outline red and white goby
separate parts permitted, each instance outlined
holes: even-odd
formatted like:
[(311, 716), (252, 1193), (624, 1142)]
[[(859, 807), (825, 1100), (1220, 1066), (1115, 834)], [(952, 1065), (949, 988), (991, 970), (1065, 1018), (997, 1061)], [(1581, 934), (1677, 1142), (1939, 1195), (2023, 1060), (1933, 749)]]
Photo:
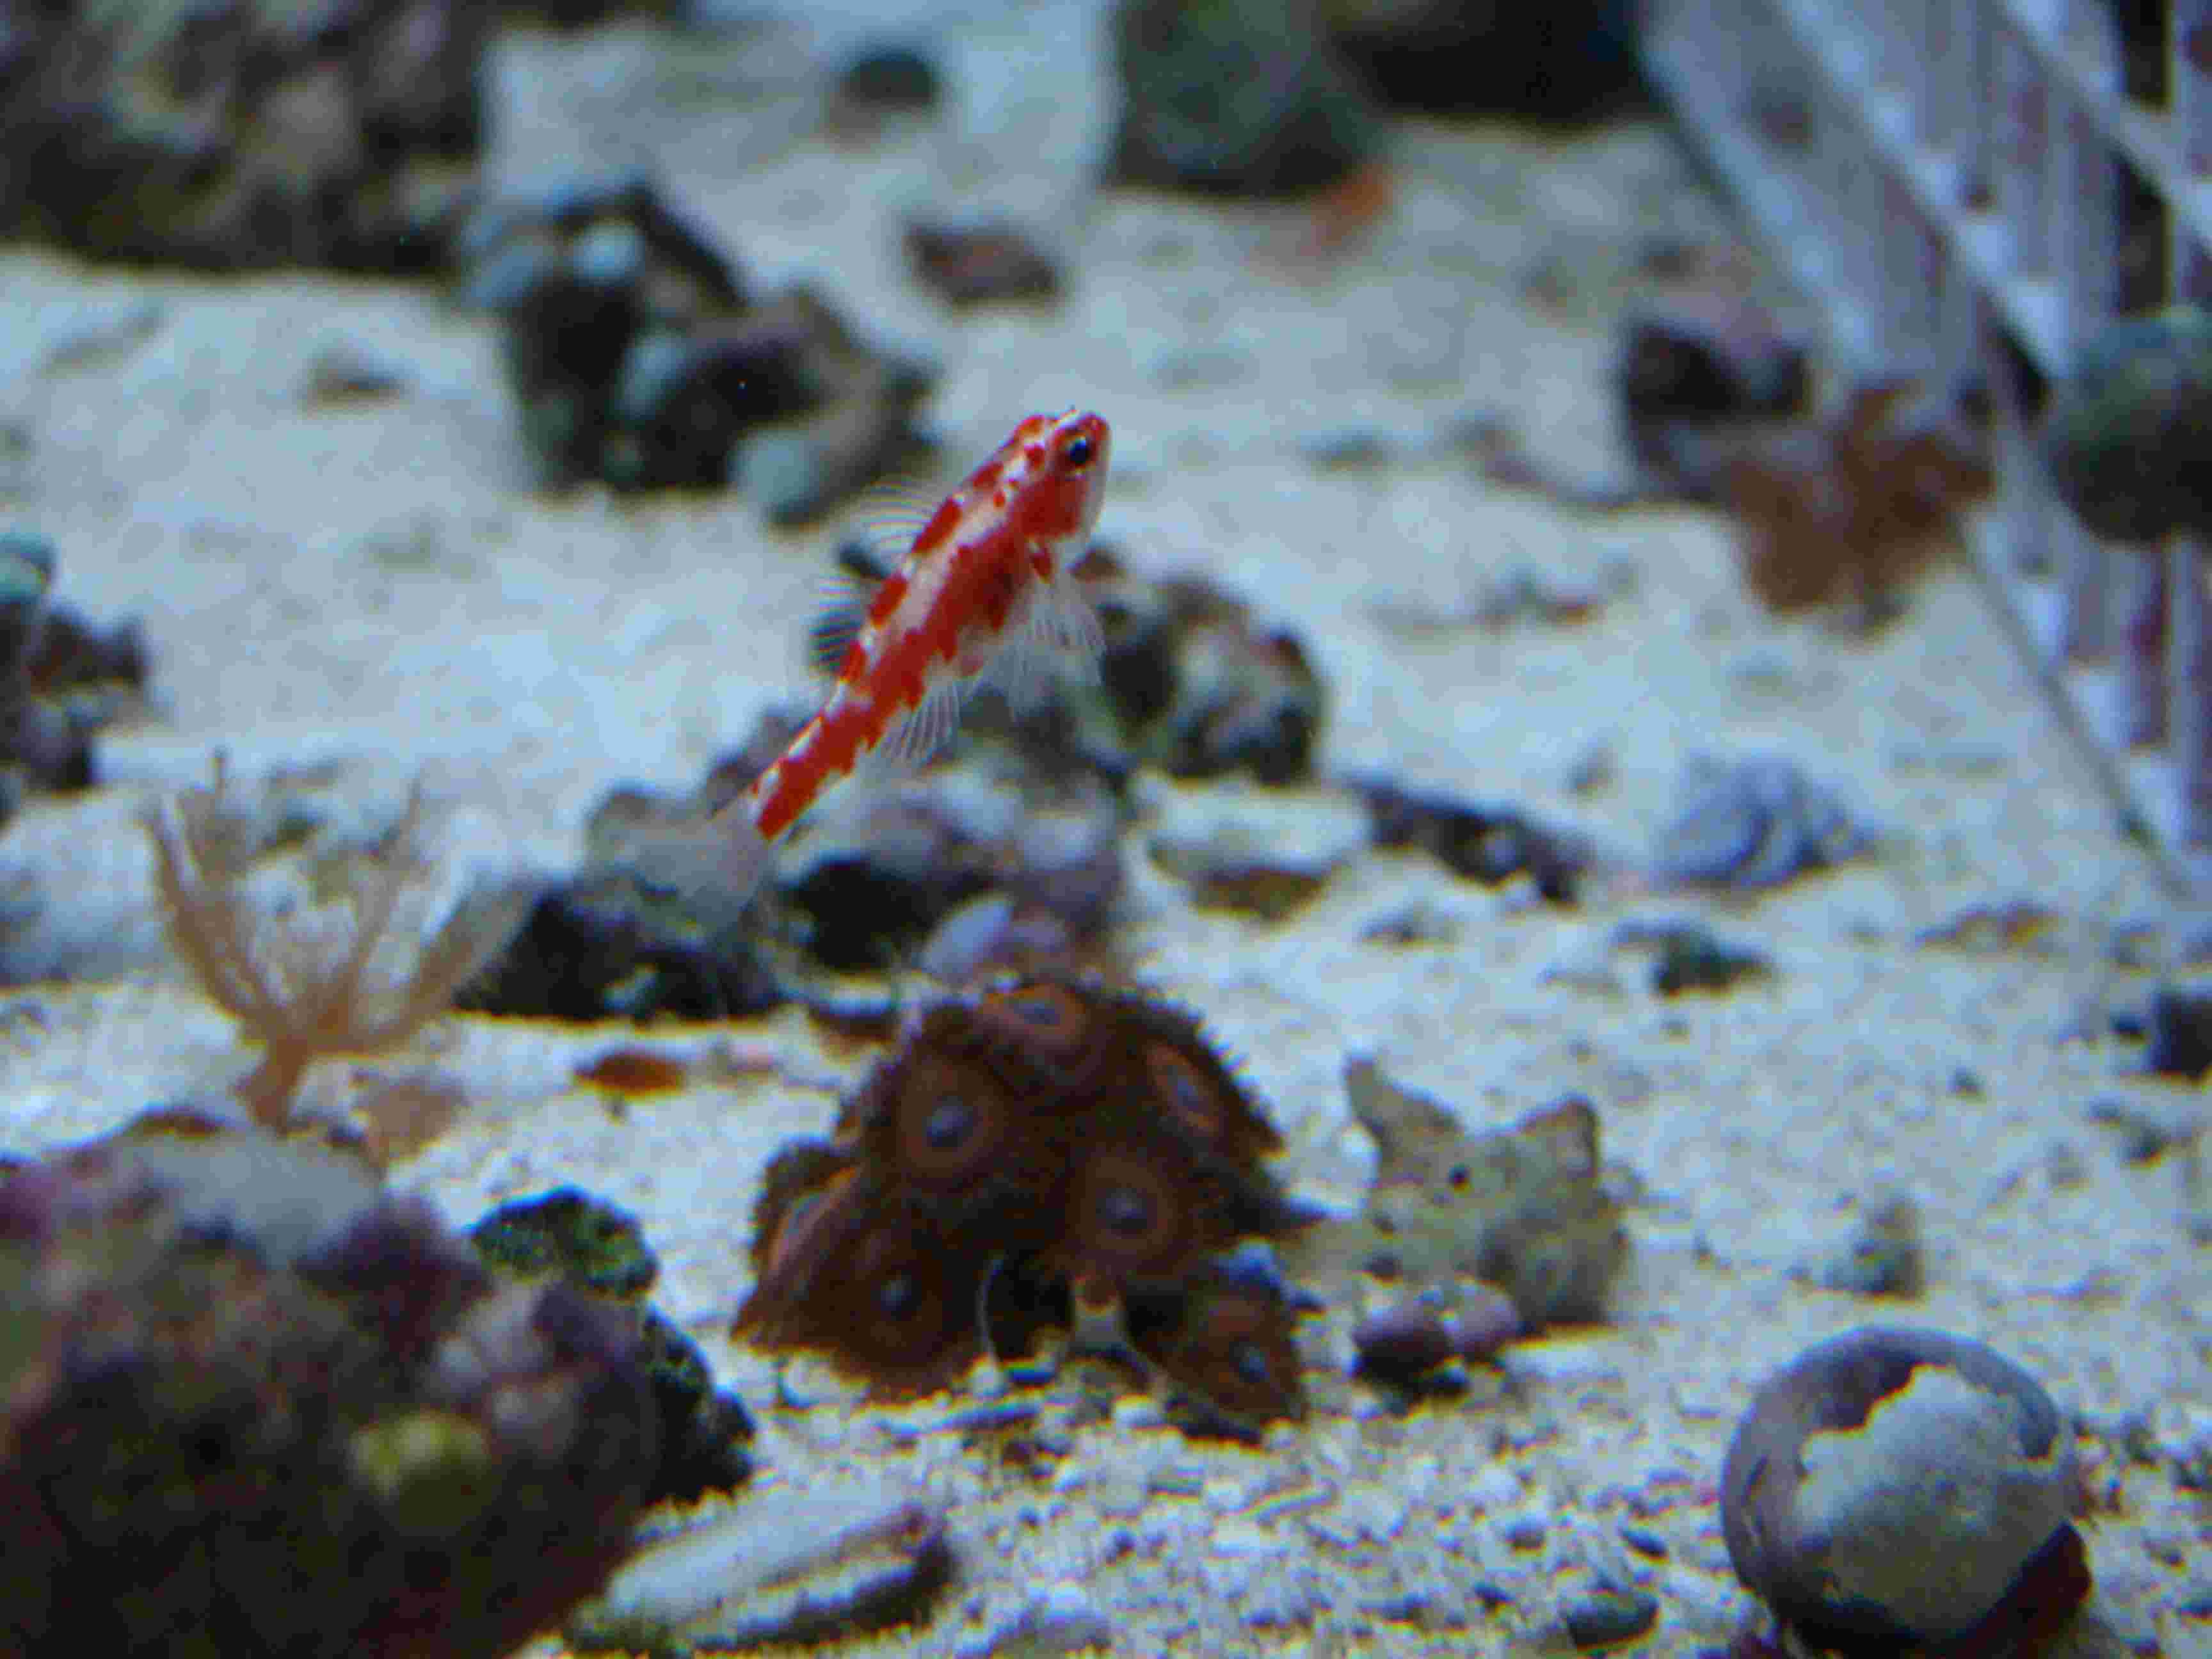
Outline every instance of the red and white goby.
[(913, 763), (927, 757), (955, 728), (964, 698), (981, 686), (993, 686), (1018, 705), (1045, 691), (1055, 672), (1095, 675), (1103, 643), (1097, 615), (1072, 571), (1086, 550), (1103, 503), (1111, 436), (1106, 421), (1093, 412), (1033, 415), (926, 520), (891, 574), (878, 587), (823, 705), (773, 763), (715, 819), (727, 831), (726, 873), (745, 893), (758, 884), (775, 845), (825, 791), (873, 760)]

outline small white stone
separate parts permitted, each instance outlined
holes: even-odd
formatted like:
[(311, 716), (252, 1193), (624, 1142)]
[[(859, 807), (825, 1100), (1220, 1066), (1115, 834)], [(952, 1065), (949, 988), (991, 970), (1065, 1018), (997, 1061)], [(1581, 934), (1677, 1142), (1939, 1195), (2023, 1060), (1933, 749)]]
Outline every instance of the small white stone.
[(1241, 1516), (1231, 1516), (1216, 1524), (1208, 1538), (1208, 1548), (1216, 1555), (1235, 1559), (1252, 1559), (1285, 1553), (1289, 1543), (1280, 1534)]
[(1063, 1461), (1056, 1466), (1049, 1480), (1049, 1489), (1056, 1494), (1063, 1495), (1081, 1490), (1090, 1484), (1090, 1472), (1084, 1465), (1070, 1461)]
[(1516, 1473), (1505, 1464), (1492, 1462), (1486, 1465), (1465, 1487), (1463, 1495), (1470, 1509), (1480, 1513), (1493, 1513), (1510, 1508), (1519, 1501), (1523, 1488)]
[(1148, 1395), (1129, 1395), (1116, 1399), (1111, 1411), (1111, 1419), (1116, 1429), (1127, 1431), (1140, 1431), (1162, 1427), (1165, 1422), (1164, 1412), (1158, 1401)]
[(1047, 1659), (1093, 1649), (1109, 1649), (1113, 1645), (1114, 1628), (1109, 1618), (1081, 1584), (1061, 1579), (1035, 1594), (1017, 1615), (993, 1632), (981, 1644), (963, 1650), (966, 1659), (993, 1659), (993, 1656), (1021, 1656), (1021, 1659)]

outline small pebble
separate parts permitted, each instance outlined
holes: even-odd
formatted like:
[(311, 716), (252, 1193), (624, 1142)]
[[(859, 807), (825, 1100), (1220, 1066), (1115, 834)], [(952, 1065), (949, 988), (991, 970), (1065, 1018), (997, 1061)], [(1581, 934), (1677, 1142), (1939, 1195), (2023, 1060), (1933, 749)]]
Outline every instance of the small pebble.
[(1510, 1547), (1517, 1551), (1532, 1551), (1541, 1547), (1547, 1536), (1547, 1526), (1542, 1517), (1532, 1514), (1508, 1518), (1501, 1528), (1501, 1535)]
[(2170, 1464), (2172, 1480), (2177, 1490), (2201, 1493), (2212, 1492), (2212, 1426), (2199, 1429), (2174, 1451)]
[(2183, 1148), (2178, 1161), (2182, 1204), (2181, 1223), (2185, 1232), (2199, 1246), (2212, 1244), (2212, 1156), (2206, 1155), (2201, 1136), (2188, 1142)]
[(1601, 1589), (1568, 1605), (1561, 1612), (1560, 1621), (1571, 1642), (1580, 1650), (1595, 1650), (1638, 1638), (1650, 1630), (1658, 1619), (1659, 1605), (1656, 1597), (1641, 1590)]
[(397, 395), (406, 389), (406, 374), (398, 365), (349, 341), (333, 340), (320, 344), (310, 357), (300, 393), (300, 401), (309, 407), (387, 398)]
[(1217, 1523), (1208, 1537), (1208, 1550), (1218, 1556), (1246, 1559), (1271, 1557), (1286, 1553), (1290, 1542), (1281, 1534), (1248, 1518), (1231, 1516)]
[(1231, 346), (1204, 345), (1169, 350), (1154, 362), (1150, 379), (1156, 389), (1172, 392), (1219, 391), (1240, 386), (1250, 380), (1255, 365), (1249, 354)]
[(1146, 792), (1146, 804), (1156, 815), (1147, 848), (1158, 866), (1188, 884), (1193, 902), (1201, 908), (1233, 911), (1267, 921), (1279, 921), (1317, 896), (1334, 872), (1365, 850), (1370, 836), (1367, 813), (1358, 802), (1340, 793), (1255, 787), (1239, 780), (1178, 785), (1162, 783)]
[(1522, 1482), (1511, 1470), (1500, 1463), (1490, 1462), (1485, 1464), (1468, 1484), (1464, 1492), (1470, 1504), (1480, 1512), (1494, 1513), (1518, 1501), (1522, 1495)]
[(2085, 1115), (2089, 1121), (2118, 1131), (2121, 1159), (2129, 1164), (2141, 1166), (2155, 1161), (2173, 1146), (2195, 1136), (2203, 1127), (2203, 1119), (2192, 1101), (2186, 1102), (2108, 1097), (2091, 1102)]
[(1908, 1193), (1893, 1192), (1877, 1195), (1863, 1206), (1858, 1221), (1834, 1254), (1819, 1268), (1819, 1281), (1824, 1288), (1869, 1297), (1917, 1297), (1924, 1292), (1925, 1280), (1918, 1206)]
[(1189, 1464), (1171, 1462), (1159, 1465), (1149, 1472), (1146, 1484), (1152, 1493), (1161, 1496), (1198, 1498), (1203, 1495), (1206, 1484), (1202, 1469)]
[(1802, 873), (1828, 868), (1868, 851), (1875, 838), (1837, 796), (1806, 775), (1793, 762), (1771, 756), (1728, 763), (1698, 756), (1686, 763), (1674, 818), (1661, 831), (1652, 861), (1661, 884), (1758, 890), (1782, 884)]
[(1035, 1595), (1013, 1618), (992, 1632), (981, 1644), (963, 1650), (963, 1659), (1042, 1659), (1113, 1646), (1115, 1629), (1111, 1620), (1081, 1584), (1062, 1579)]
[(1164, 1427), (1166, 1420), (1164, 1411), (1158, 1401), (1148, 1395), (1126, 1395), (1116, 1399), (1111, 1407), (1110, 1419), (1115, 1429), (1125, 1433), (1136, 1432)]
[(621, 1650), (679, 1655), (787, 1642), (811, 1642), (834, 1632), (900, 1625), (921, 1616), (952, 1576), (953, 1561), (944, 1510), (929, 1500), (868, 1486), (857, 1488), (786, 1488), (762, 1493), (714, 1514), (699, 1524), (643, 1545), (617, 1570), (599, 1595), (571, 1613), (565, 1630), (572, 1644), (590, 1650)]
[(1298, 449), (1306, 464), (1316, 471), (1328, 472), (1377, 470), (1393, 459), (1394, 445), (1389, 435), (1372, 428), (1346, 428), (1309, 434), (1298, 440)]
[(933, 61), (918, 48), (901, 43), (879, 43), (862, 46), (848, 59), (836, 78), (836, 96), (853, 106), (878, 111), (922, 111), (934, 107), (942, 98), (941, 78)]
[(90, 368), (135, 349), (158, 331), (166, 319), (166, 307), (157, 301), (148, 299), (113, 304), (94, 304), (84, 307), (72, 323), (57, 333), (46, 347), (41, 367), (48, 374)]
[(1357, 1370), (1364, 1375), (1407, 1382), (1455, 1361), (1487, 1360), (1522, 1332), (1522, 1321), (1510, 1299), (1492, 1287), (1479, 1285), (1462, 1297), (1457, 1307), (1439, 1306), (1419, 1298), (1394, 1304), (1370, 1312), (1360, 1321), (1352, 1334)]
[(1653, 1560), (1662, 1560), (1668, 1558), (1669, 1552), (1667, 1542), (1660, 1534), (1650, 1528), (1631, 1522), (1623, 1522), (1617, 1530), (1623, 1542), (1638, 1553)]
[(757, 503), (771, 523), (782, 526), (801, 523), (821, 514), (838, 488), (828, 459), (814, 440), (804, 433), (769, 430), (750, 435), (738, 447), (734, 471), (738, 489)]
[(1331, 1605), (1330, 1598), (1310, 1579), (1269, 1575), (1251, 1580), (1241, 1586), (1243, 1605), (1242, 1621), (1249, 1629), (1258, 1631), (1288, 1631), (1309, 1625)]
[(1725, 943), (1701, 923), (1686, 920), (1625, 923), (1613, 935), (1616, 946), (1656, 946), (1649, 982), (1656, 994), (1670, 997), (1689, 991), (1723, 992), (1747, 980), (1766, 977), (1772, 973), (1771, 961), (1760, 951)]
[(2088, 1180), (2088, 1169), (2081, 1154), (2069, 1141), (2054, 1140), (2046, 1149), (2044, 1158), (2045, 1181), (2053, 1188), (2064, 1188), (2080, 1186)]

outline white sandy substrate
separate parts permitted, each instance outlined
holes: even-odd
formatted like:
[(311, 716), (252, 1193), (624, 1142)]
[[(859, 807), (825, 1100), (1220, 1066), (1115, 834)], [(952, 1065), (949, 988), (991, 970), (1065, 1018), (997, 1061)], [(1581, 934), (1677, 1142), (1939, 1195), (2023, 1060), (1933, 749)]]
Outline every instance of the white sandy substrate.
[[(1598, 1104), (1607, 1155), (1641, 1178), (1633, 1257), (1609, 1326), (1524, 1346), (1467, 1399), (1396, 1419), (1340, 1388), (1310, 1424), (1253, 1449), (1191, 1443), (1143, 1420), (1087, 1428), (1040, 1480), (948, 1433), (894, 1437), (872, 1412), (771, 1410), (771, 1368), (722, 1335), (748, 1281), (746, 1219), (762, 1162), (784, 1137), (818, 1127), (865, 1054), (824, 1051), (795, 1016), (732, 1031), (655, 1034), (678, 1050), (727, 1037), (777, 1069), (610, 1113), (569, 1074), (623, 1032), (457, 1021), (422, 1045), (474, 1091), (469, 1120), (398, 1176), (468, 1218), (492, 1201), (575, 1180), (639, 1212), (665, 1267), (659, 1295), (763, 1416), (761, 1492), (851, 1476), (919, 1480), (951, 1500), (963, 1579), (932, 1626), (854, 1649), (939, 1653), (975, 1644), (1051, 1578), (1083, 1579), (1127, 1652), (1502, 1652), (1604, 1577), (1642, 1582), (1662, 1604), (1644, 1653), (1683, 1654), (1719, 1639), (1744, 1604), (1722, 1551), (1710, 1484), (1748, 1387), (1806, 1343), (1875, 1316), (1929, 1322), (1996, 1343), (2095, 1423), (2140, 1411), (2166, 1450), (2212, 1431), (2206, 1312), (2212, 1253), (2189, 1242), (2179, 1157), (2131, 1166), (2084, 1112), (2100, 1097), (2185, 1119), (2192, 1091), (2130, 1075), (2142, 1052), (2109, 1037), (2105, 1011), (2145, 1001), (2154, 974), (2112, 965), (2115, 935), (2155, 969), (2197, 931), (2126, 840), (1967, 580), (1942, 575), (1875, 641), (1767, 619), (1737, 589), (1722, 523), (1696, 510), (1582, 517), (1484, 484), (1437, 439), (1459, 415), (1499, 415), (1561, 473), (1618, 477), (1611, 332), (1644, 240), (1720, 235), (1726, 223), (1655, 124), (1546, 141), (1498, 126), (1407, 129), (1400, 210), (1340, 265), (1286, 272), (1296, 214), (1091, 192), (1109, 108), (1090, 11), (1055, 4), (963, 21), (943, 47), (958, 94), (945, 122), (861, 153), (813, 137), (794, 76), (836, 33), (673, 49), (642, 27), (503, 49), (500, 169), (643, 161), (763, 289), (813, 277), (872, 334), (933, 354), (948, 475), (1034, 409), (1093, 405), (1116, 430), (1106, 531), (1141, 568), (1202, 570), (1307, 639), (1334, 694), (1324, 760), (1585, 824), (1613, 848), (1644, 847), (1686, 753), (1785, 753), (1854, 799), (1889, 835), (1880, 860), (1736, 906), (1625, 898), (1564, 911), (1459, 883), (1421, 859), (1366, 854), (1279, 929), (1196, 911), (1138, 854), (1126, 934), (1152, 981), (1201, 1009), (1286, 1128), (1300, 1188), (1350, 1204), (1370, 1153), (1346, 1118), (1340, 1069), (1358, 1050), (1486, 1127), (1577, 1088)], [(28, 810), (0, 851), (45, 910), (20, 947), (40, 970), (90, 981), (29, 985), (0, 1005), (0, 1144), (20, 1152), (99, 1132), (150, 1102), (210, 1091), (244, 1064), (225, 1026), (163, 965), (133, 813), (224, 747), (243, 773), (328, 763), (385, 806), (418, 769), (437, 801), (475, 809), (517, 864), (567, 864), (588, 805), (617, 781), (684, 785), (771, 699), (805, 685), (800, 653), (831, 533), (773, 534), (740, 497), (534, 496), (490, 325), (420, 288), (293, 276), (222, 283), (100, 269), (20, 251), (6, 255), (1, 413), (31, 435), (9, 513), (58, 541), (61, 597), (98, 617), (142, 615), (153, 645), (159, 716), (105, 741), (106, 789)], [(2212, 1589), (2202, 1500), (2094, 1439), (2099, 1613), (2083, 1651), (2206, 1651), (2212, 1635), (2176, 1605)], [(955, 317), (906, 278), (896, 234), (908, 210), (1010, 211), (1042, 227), (1073, 288), (1057, 312)], [(1886, 1183), (1908, 1188), (1925, 1212), (1931, 1285), (1920, 1304), (1873, 1305), (1793, 1279)], [(1722, 935), (1771, 951), (1778, 974), (1722, 996), (1661, 1000), (1606, 938), (1623, 918), (1705, 911)], [(1511, 565), (1594, 581), (1625, 562), (1638, 580), (1584, 627), (1395, 631), (1377, 613), (1454, 610)], [(315, 349), (337, 340), (392, 358), (410, 386), (399, 401), (309, 411), (296, 395)], [(1917, 949), (1915, 934), (1967, 908), (2028, 898), (2059, 918), (2040, 945), (1984, 952)], [(1316, 471), (1300, 444), (1353, 428), (1401, 441), (1400, 459), (1367, 471)], [(58, 368), (41, 362), (151, 302), (160, 315), (143, 341)], [(1417, 908), (1450, 923), (1449, 943), (1365, 943), (1369, 925)], [(1566, 779), (1596, 749), (1614, 781), (1578, 798)], [(1668, 1552), (1654, 1559), (1619, 1538), (1632, 1510)], [(1505, 1529), (1535, 1516), (1541, 1541), (1514, 1549)]]

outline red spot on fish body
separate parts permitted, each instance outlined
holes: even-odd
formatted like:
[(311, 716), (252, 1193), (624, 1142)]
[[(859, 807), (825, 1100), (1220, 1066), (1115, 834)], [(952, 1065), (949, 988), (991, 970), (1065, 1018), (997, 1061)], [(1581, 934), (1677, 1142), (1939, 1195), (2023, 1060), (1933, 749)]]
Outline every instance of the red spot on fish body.
[[(894, 571), (878, 587), (869, 607), (867, 620), (870, 624), (879, 626), (888, 622), (896, 611), (906, 593), (908, 583), (903, 572)], [(837, 677), (842, 683), (851, 677), (851, 669), (842, 665)], [(861, 638), (856, 637), (852, 643), (857, 647), (862, 644)]]
[(961, 517), (959, 492), (956, 492), (944, 501), (919, 532), (909, 553), (909, 558), (928, 556), (951, 535)]

